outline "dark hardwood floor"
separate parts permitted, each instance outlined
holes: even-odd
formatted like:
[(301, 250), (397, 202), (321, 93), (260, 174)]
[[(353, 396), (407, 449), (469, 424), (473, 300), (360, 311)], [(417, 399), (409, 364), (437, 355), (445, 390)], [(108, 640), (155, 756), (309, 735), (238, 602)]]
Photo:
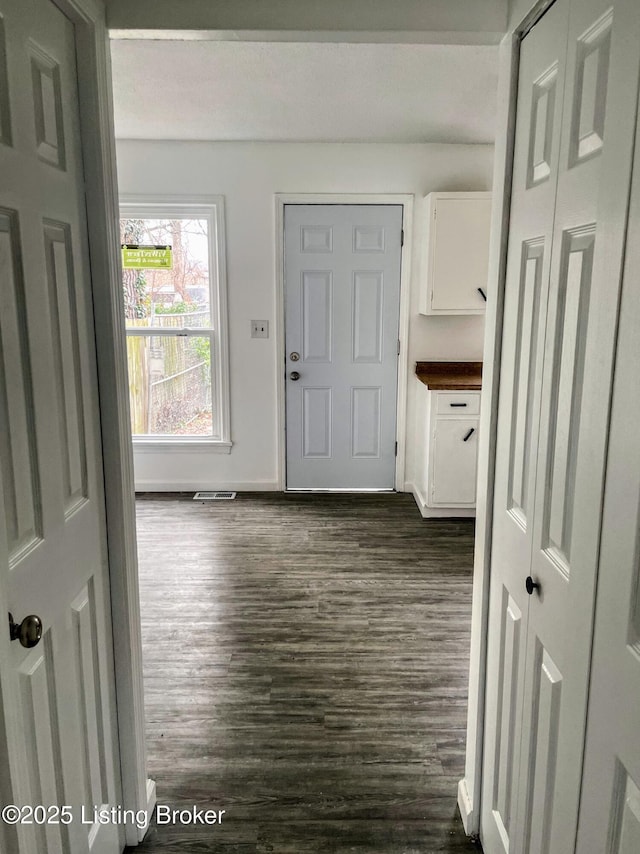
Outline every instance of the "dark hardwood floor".
[(138, 500), (140, 577), (149, 762), (149, 773), (157, 782), (158, 803), (175, 808), (225, 809), (221, 826), (153, 825), (138, 853), (153, 854), (200, 852), (302, 854), (353, 852), (365, 854), (422, 854), (478, 851), (464, 835), (456, 805), (457, 783), (463, 774), (474, 523), (467, 520), (423, 520), (408, 495), (319, 496), (271, 494), (239, 495), (235, 501), (200, 503), (178, 496)]

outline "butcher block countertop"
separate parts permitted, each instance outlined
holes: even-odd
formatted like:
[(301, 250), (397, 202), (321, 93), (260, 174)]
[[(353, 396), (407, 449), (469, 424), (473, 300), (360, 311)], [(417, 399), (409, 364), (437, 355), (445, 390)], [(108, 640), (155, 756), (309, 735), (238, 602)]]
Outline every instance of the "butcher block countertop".
[(416, 377), (431, 390), (451, 390), (455, 391), (468, 390), (481, 390), (482, 382), (482, 362), (456, 362), (420, 361), (416, 364)]

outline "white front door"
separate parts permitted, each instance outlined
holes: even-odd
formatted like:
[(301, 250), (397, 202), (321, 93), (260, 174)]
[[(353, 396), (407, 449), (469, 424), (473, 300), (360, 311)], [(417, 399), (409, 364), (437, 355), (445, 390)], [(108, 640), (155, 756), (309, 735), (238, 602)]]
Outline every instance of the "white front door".
[(507, 272), (497, 452), (488, 653), (487, 697), (481, 830), (485, 852), (566, 853), (574, 850), (580, 792), (599, 541), (618, 292), (624, 245), (624, 227), (638, 81), (638, 43), (629, 37), (638, 13), (629, 0), (558, 0), (522, 41)]
[(285, 205), (285, 263), (287, 488), (292, 489), (394, 489), (395, 472), (397, 372), (400, 278), (403, 209), (401, 205)]
[[(0, 824), (0, 848), (13, 854), (85, 854), (114, 854), (122, 849), (122, 826), (94, 822), (94, 807), (115, 806), (120, 802), (116, 746), (115, 701), (97, 382), (76, 73), (74, 26), (50, 0), (0, 0), (0, 59), (0, 141), (0, 425), (0, 596), (4, 625), (0, 637), (2, 801), (25, 808), (43, 805), (48, 813), (22, 811), (23, 824)], [(7, 610), (17, 626), (32, 614), (42, 622), (42, 640), (29, 649), (10, 637)]]
[(577, 850), (584, 853), (635, 854), (640, 851), (640, 430), (640, 383), (637, 376), (640, 363), (640, 288), (637, 281), (640, 264), (640, 121), (637, 133), (629, 231), (621, 307), (602, 531), (585, 761)]

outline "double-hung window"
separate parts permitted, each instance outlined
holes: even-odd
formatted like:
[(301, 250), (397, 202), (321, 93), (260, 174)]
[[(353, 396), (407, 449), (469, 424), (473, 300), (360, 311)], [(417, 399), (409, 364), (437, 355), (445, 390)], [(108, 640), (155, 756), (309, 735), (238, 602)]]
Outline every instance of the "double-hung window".
[(230, 448), (229, 424), (226, 292), (224, 261), (224, 215), (222, 198), (215, 197), (193, 203), (174, 198), (150, 198), (122, 199), (120, 227), (131, 420), (134, 444), (169, 448), (184, 445), (228, 452)]

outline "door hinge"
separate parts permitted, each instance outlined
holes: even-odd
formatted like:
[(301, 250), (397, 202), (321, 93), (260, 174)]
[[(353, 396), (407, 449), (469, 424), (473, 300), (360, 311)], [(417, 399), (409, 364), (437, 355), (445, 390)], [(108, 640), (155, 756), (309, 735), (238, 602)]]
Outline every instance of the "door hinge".
[(397, 345), (397, 355), (400, 355), (401, 347), (401, 343), (399, 339), (398, 338)]
[(402, 229), (401, 232), (401, 247), (404, 246), (404, 229)]
[(397, 458), (398, 450), (398, 443), (396, 440), (395, 445), (395, 455)]

